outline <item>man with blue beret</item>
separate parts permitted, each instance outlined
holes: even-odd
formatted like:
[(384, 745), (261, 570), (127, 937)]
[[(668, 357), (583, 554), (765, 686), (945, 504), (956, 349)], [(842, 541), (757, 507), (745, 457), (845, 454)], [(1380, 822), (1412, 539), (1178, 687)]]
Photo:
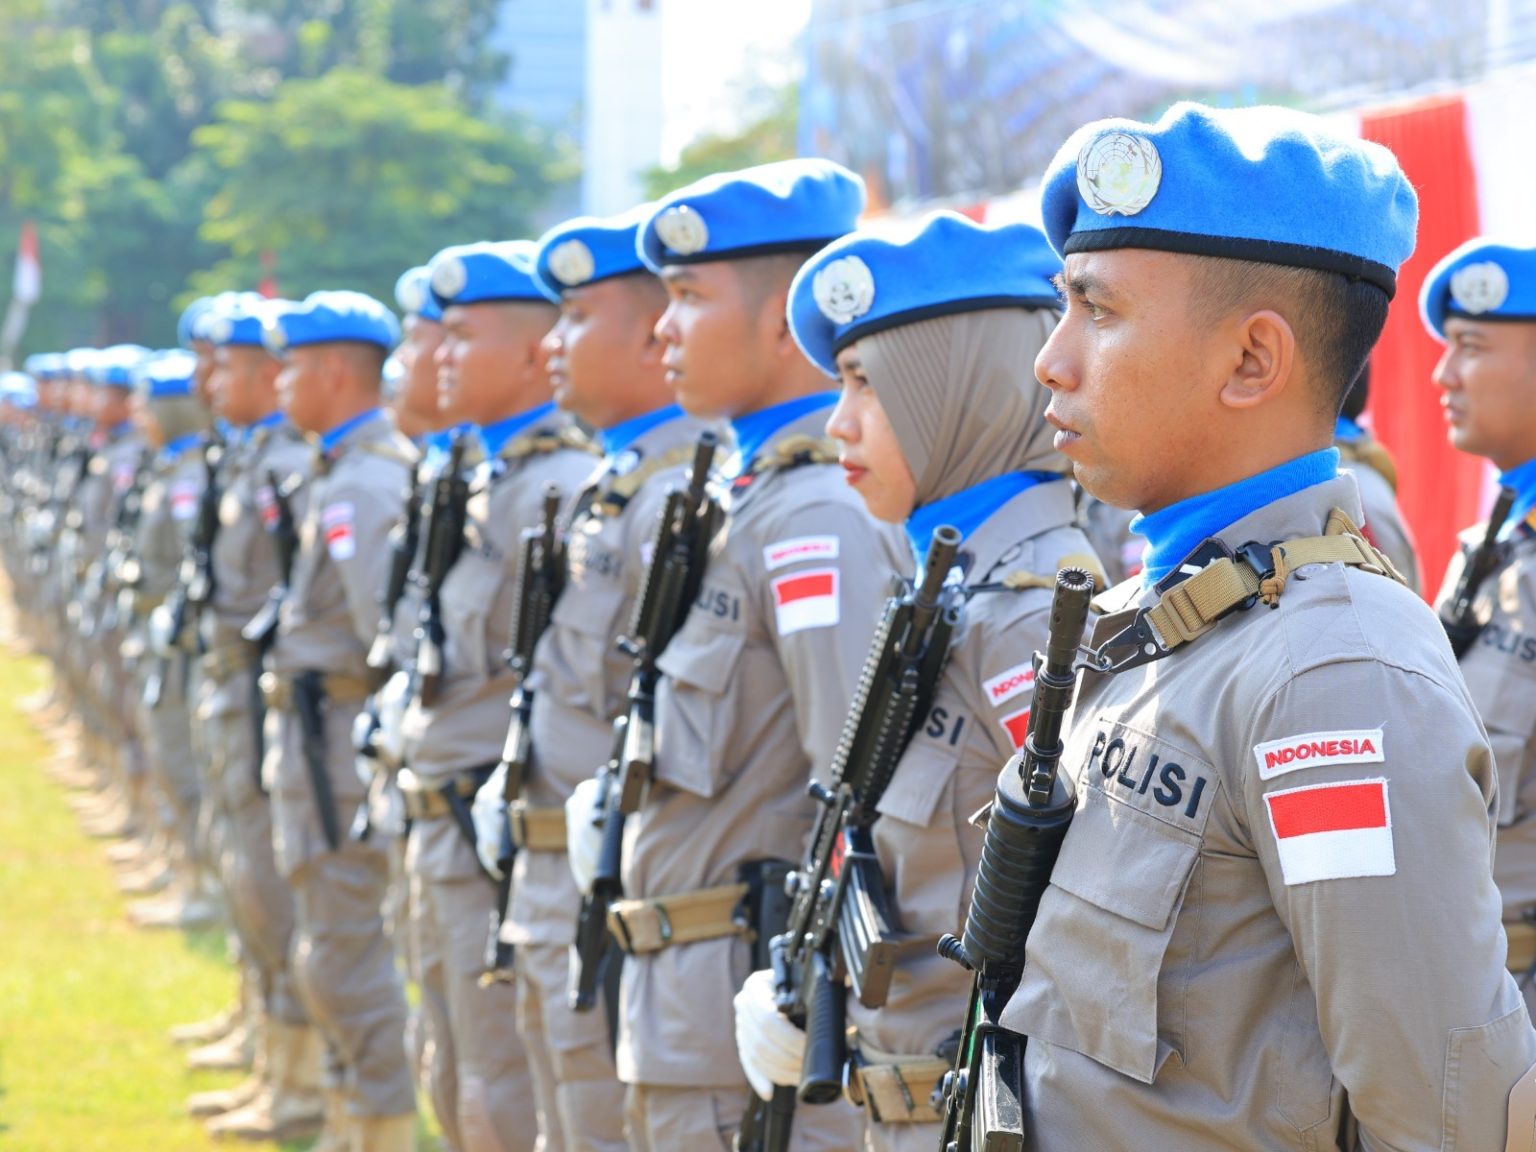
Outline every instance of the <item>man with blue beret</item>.
[[(542, 343), (554, 397), (561, 408), (598, 432), (604, 457), (568, 504), (564, 586), (542, 641), (524, 666), (508, 748), (528, 750), (517, 762), (510, 829), (516, 850), (510, 904), (500, 937), (515, 948), (518, 1019), (532, 1062), (545, 1146), (575, 1152), (621, 1152), (623, 1148), (623, 1087), (616, 1078), (608, 1021), (617, 1009), (575, 1013), (569, 1005), (570, 947), (581, 896), (566, 862), (565, 800), (610, 753), (613, 718), (623, 707), (632, 665), (613, 642), (629, 625), (647, 566), (647, 552), (667, 489), (681, 486), (703, 423), (682, 413), (666, 380), (653, 328), (666, 305), (665, 290), (636, 254), (636, 239), (645, 208), (617, 216), (568, 220), (540, 238), (532, 267), (540, 290), (561, 313)], [(480, 857), (495, 869), (507, 826), (505, 770), (499, 770), (478, 793), (476, 812)]]
[[(736, 445), (723, 471), (725, 522), (711, 542), (699, 596), (658, 662), (653, 780), (626, 830), (622, 899), (611, 906), (608, 923), (625, 954), (617, 1061), (619, 1078), (629, 1085), (626, 1116), (630, 1145), (641, 1152), (712, 1145), (731, 1138), (752, 1095), (731, 1037), (732, 1001), (777, 927), (765, 918), (772, 904), (755, 898), (784, 862), (798, 860), (813, 816), (806, 784), (832, 757), (889, 580), (911, 563), (900, 532), (876, 524), (838, 473), (836, 448), (822, 436), (836, 394), (796, 345), (784, 312), (791, 281), (810, 254), (854, 228), (865, 197), (858, 177), (828, 161), (797, 159), (701, 180), (656, 202), (639, 232), (638, 254), (665, 284), (670, 303), (655, 327), (667, 376), (684, 411), (702, 419), (732, 421)], [(848, 1108), (808, 1110), (794, 1123), (794, 1148), (846, 1147), (853, 1142), (859, 1117)], [(682, 940), (665, 926), (680, 918), (690, 925)]]
[(1156, 122), (1098, 121), (1073, 134), (1048, 169), (1041, 194), (1045, 231), (1064, 261), (1065, 316), (1036, 360), (1058, 446), (1088, 490), (1117, 506), (1136, 508), (1148, 548), (1142, 576), (1100, 597), (1060, 769), (1076, 786), (1076, 810), (1027, 939), (1021, 981), (1001, 1015), (1002, 1026), (1025, 1036), (1022, 1121), (1037, 1152), (1098, 1148), (1504, 1149), (1512, 1089), (1518, 1126), (1533, 1126), (1522, 1076), (1536, 1061), (1536, 1033), (1510, 974), (1491, 864), (1498, 782), (1488, 744), (1439, 623), (1359, 530), (1360, 500), (1331, 443), (1341, 401), (1381, 331), (1399, 267), (1414, 248), (1416, 197), (1391, 152), (1279, 107), (1220, 110), (1178, 103)]
[(298, 545), (261, 683), (268, 714), (262, 779), (271, 797), (274, 851), (278, 869), (295, 889), (295, 923), (289, 961), (292, 985), (329, 1046), (325, 1139), (358, 1152), (399, 1152), (415, 1148), (414, 1089), (404, 1043), (406, 1003), (383, 923), (382, 906), (389, 877), (389, 856), (377, 842), (351, 839), (347, 823), (363, 799), (363, 787), (353, 768), (351, 729), (367, 694), (367, 658), (389, 555), (388, 540), (415, 453), (380, 407), (381, 367), (400, 336), (396, 317), (375, 299), (353, 291), (323, 291), (263, 317), (265, 347), (285, 363), (275, 382), (279, 406), (297, 429), (317, 442)]
[[(162, 928), (196, 927), (210, 923), (220, 912), (216, 888), (198, 832), (203, 790), (192, 741), (190, 690), (195, 639), (188, 627), (175, 637), (176, 594), (207, 482), (207, 469), (200, 449), (210, 425), (210, 413), (194, 392), (195, 357), (181, 351), (149, 359), (136, 375), (137, 414), (154, 455), (141, 497), (135, 537), (138, 577), (133, 614), (142, 626), (124, 642), (135, 664), (139, 720), (149, 780), (158, 793), (161, 805), (149, 805), (150, 811), (165, 811), (169, 818), (159, 821), (171, 878), (165, 893), (130, 905), (129, 916), (142, 926)], [(218, 1048), (193, 1053), (194, 1067), (229, 1067), (242, 1057)]]
[(273, 850), (271, 805), (261, 786), (265, 709), (258, 689), (263, 643), (244, 636), (245, 626), (267, 606), (273, 586), (285, 583), (275, 533), (281, 530), (279, 491), (284, 492), (294, 524), (302, 520), (305, 494), (302, 485), (314, 453), (277, 407), (276, 381), (283, 364), (264, 345), (264, 320), (290, 304), (245, 294), (216, 303), (199, 327), (213, 347), (214, 368), (208, 384), (217, 416), (229, 430), (219, 471), (218, 528), (209, 546), (210, 592), (198, 624), (201, 653), (194, 716), (205, 780), (205, 825), (239, 950), (249, 1009), (244, 1020), (255, 1031), (256, 1063), (250, 1078), (231, 1089), (195, 1095), (187, 1104), (214, 1135), (269, 1140), (293, 1139), (316, 1132), (324, 1114), (319, 1072), (323, 1044), (294, 987), (288, 960), (294, 925), (294, 893), (278, 870)]
[[(1529, 1007), (1536, 1004), (1536, 823), (1530, 812), (1536, 797), (1536, 601), (1536, 248), (1479, 236), (1444, 256), (1426, 279), (1419, 302), (1426, 329), (1446, 346), (1434, 374), (1453, 447), (1488, 459), (1499, 470), (1498, 483), (1512, 498), (1501, 523), (1469, 528), (1442, 584), (1437, 603), (1458, 650), (1461, 671), (1487, 730), (1499, 779), (1498, 846), (1494, 872), (1502, 897), (1505, 926), (1510, 945), (1508, 964), (1517, 977)], [(1472, 559), (1491, 529), (1495, 540), (1480, 564)]]
[[(1021, 744), (1033, 671), (1027, 655), (1044, 644), (1053, 575), (1066, 562), (1098, 570), (1087, 538), (1075, 524), (1075, 495), (1043, 414), (1051, 395), (1033, 378), (1032, 363), (1057, 322), (1059, 260), (1040, 231), (1024, 223), (986, 227), (945, 211), (897, 228), (874, 226), (836, 241), (808, 260), (792, 284), (788, 312), (797, 343), (824, 373), (841, 376), (842, 395), (828, 422), (850, 482), (876, 518), (904, 526), (912, 554), (907, 570), (921, 577), (936, 529), (947, 524), (961, 533), (950, 584), (957, 618), (946, 661), (919, 690), (932, 704), (906, 743), (883, 791), (860, 796), (861, 809), (873, 819), (870, 847), (879, 863), (889, 912), (904, 934), (885, 997), (846, 997), (853, 1044), (843, 1082), (866, 1113), (865, 1147), (883, 1152), (937, 1149), (940, 1119), (929, 1098), (953, 1062), (953, 1033), (970, 991), (967, 975), (935, 952), (973, 885), (983, 840), (970, 818), (992, 797), (999, 767)], [(779, 1013), (772, 970), (755, 971), (736, 999), (736, 1034), (741, 1061), (758, 1092), (801, 1083), (806, 1034)]]
[(482, 981), (489, 923), (498, 906), (497, 885), (477, 859), (470, 805), (501, 757), (513, 680), (504, 655), (510, 649), (523, 530), (538, 526), (546, 488), (571, 497), (593, 470), (592, 446), (554, 404), (540, 344), (556, 315), (534, 278), (532, 241), (505, 241), (450, 247), (430, 263), (430, 289), (442, 313), (443, 340), (435, 355), (440, 409), (457, 436), (477, 443), (460, 476), (443, 475), (449, 492), (463, 492), (464, 505), (442, 521), (451, 538), (424, 522), (425, 541), (412, 585), (411, 613), (418, 622), (414, 651), (408, 655), (401, 737), (404, 764), (397, 777), (410, 827), (405, 863), (412, 884), (411, 926), (432, 1036), (453, 1063), (454, 1098), (443, 1102), (444, 1122), (465, 1152), (530, 1152), (551, 1118), (540, 1116), (527, 1049), (516, 1028), (516, 989), (507, 981)]
[(423, 265), (410, 269), (398, 279), (395, 291), (397, 304), (404, 317), (402, 342), (394, 355), (403, 375), (392, 404), (397, 428), (415, 442), (444, 426), (438, 399), (435, 356), (443, 340), (442, 311), (430, 288), (430, 268)]

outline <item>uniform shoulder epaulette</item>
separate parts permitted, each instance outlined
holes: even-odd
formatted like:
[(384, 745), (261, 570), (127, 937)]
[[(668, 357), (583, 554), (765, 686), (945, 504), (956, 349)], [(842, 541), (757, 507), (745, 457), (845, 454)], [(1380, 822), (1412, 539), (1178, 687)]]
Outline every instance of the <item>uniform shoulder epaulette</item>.
[(1398, 482), (1398, 475), (1395, 462), (1385, 447), (1372, 438), (1367, 437), (1354, 441), (1340, 441), (1335, 444), (1343, 460), (1359, 463), (1379, 473), (1388, 483), (1393, 492), (1397, 492)]
[(682, 445), (656, 456), (643, 459), (631, 471), (615, 477), (605, 487), (597, 486), (601, 489), (594, 501), (594, 507), (601, 508), (609, 515), (618, 515), (652, 476), (669, 468), (687, 464), (693, 457), (695, 450), (692, 445)]
[(415, 466), (416, 458), (414, 450), (409, 447), (408, 443), (398, 436), (392, 436), (385, 439), (365, 442), (357, 447), (356, 451), (360, 454), (370, 455), (395, 462), (409, 469)]
[(567, 425), (557, 428), (543, 428), (528, 434), (512, 438), (497, 455), (498, 460), (512, 462), (536, 455), (548, 454), (564, 449), (580, 451), (591, 454), (598, 454), (598, 447), (590, 438), (573, 425)]
[(1029, 589), (1052, 589), (1056, 586), (1057, 574), (1062, 568), (1073, 567), (1085, 570), (1091, 576), (1095, 591), (1103, 591), (1108, 585), (1107, 578), (1097, 558), (1090, 553), (1074, 552), (1059, 557), (1049, 574), (1022, 569), (1009, 570), (996, 579), (967, 588), (968, 593), (1007, 591), (1019, 591)]
[(796, 433), (776, 442), (765, 452), (758, 455), (747, 469), (731, 483), (731, 490), (739, 495), (760, 479), (773, 473), (790, 471), (804, 466), (834, 464), (840, 460), (839, 446), (836, 441), (826, 437), (815, 437), (802, 433)]

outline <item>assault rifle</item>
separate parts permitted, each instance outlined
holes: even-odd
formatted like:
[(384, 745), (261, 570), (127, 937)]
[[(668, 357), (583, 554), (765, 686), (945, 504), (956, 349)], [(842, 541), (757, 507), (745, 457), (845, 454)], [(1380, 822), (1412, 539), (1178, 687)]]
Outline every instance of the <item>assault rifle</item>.
[(425, 541), (422, 567), (423, 595), (416, 635), (417, 645), (415, 659), (416, 694), (423, 708), (435, 705), (444, 669), (444, 630), (441, 616), (440, 593), (444, 582), (463, 550), (469, 484), (463, 474), (463, 464), (467, 443), (467, 432), (454, 436), (447, 460), (434, 480), (430, 506), (425, 511)]
[(778, 1009), (808, 1035), (799, 1086), (777, 1086), (772, 1103), (753, 1095), (741, 1132), (762, 1134), (758, 1143), (740, 1142), (741, 1151), (785, 1152), (796, 1102), (825, 1105), (841, 1097), (846, 1051), (846, 976), (860, 1002), (871, 1009), (884, 1005), (894, 967), (897, 942), (871, 829), (878, 816), (877, 807), (918, 724), (926, 717), (944, 667), (961, 608), (961, 589), (945, 585), (962, 539), (955, 528), (943, 525), (934, 532), (920, 583), (888, 601), (862, 671), (851, 709), (835, 751), (827, 785), (813, 780), (808, 789), (820, 806), (803, 864), (789, 877), (788, 890), (793, 902), (785, 932), (771, 940), (771, 958)]
[(497, 861), (499, 872), (497, 909), (491, 914), (483, 983), (510, 980), (513, 946), (502, 938), (511, 894), (511, 874), (516, 848), (512, 835), (512, 805), (520, 798), (531, 751), (530, 726), (534, 694), (526, 683), (537, 643), (546, 630), (566, 580), (566, 553), (558, 528), (561, 493), (552, 483), (545, 488), (541, 524), (522, 533), (509, 664), (517, 681), (511, 701), (512, 712), (500, 766), (505, 775), (503, 797), (508, 809)]
[(123, 576), (134, 547), (134, 535), (142, 503), (142, 492), (147, 481), (152, 451), (146, 446), (141, 448), (135, 461), (131, 481), (115, 501), (111, 523), (104, 541), (104, 554), (100, 562), (100, 581), (88, 601), (100, 607), (99, 625), (101, 632), (115, 631), (122, 616), (118, 602), (123, 583)]
[(1476, 641), (1486, 624), (1477, 619), (1474, 601), (1480, 587), (1499, 565), (1500, 555), (1498, 536), (1512, 509), (1516, 496), (1514, 489), (1501, 488), (1492, 510), (1483, 539), (1467, 557), (1452, 596), (1441, 619), (1455, 656), (1459, 660)]
[(388, 575), (380, 599), (381, 614), (367, 658), (367, 680), (370, 694), (377, 691), (389, 678), (393, 665), (392, 646), (395, 615), (407, 584), (419, 543), (421, 517), (422, 469), (419, 465), (414, 471), (407, 491), (403, 519), (390, 531), (389, 542), (391, 560)]
[(706, 430), (700, 436), (685, 489), (670, 489), (665, 500), (644, 585), (627, 634), (618, 640), (619, 649), (634, 660), (625, 716), (616, 725), (616, 754), (600, 775), (602, 843), (591, 893), (583, 898), (576, 931), (577, 962), (573, 965), (569, 1005), (577, 1012), (594, 1008), (604, 970), (614, 959), (606, 926), (608, 905), (622, 895), (620, 860), (626, 817), (638, 810), (653, 769), (655, 748), (654, 713), (658, 657), (681, 626), (698, 595), (711, 541), (723, 517), (718, 503), (707, 491), (707, 481), (718, 443), (716, 435)]
[(1026, 940), (1075, 810), (1075, 787), (1057, 772), (1063, 750), (1062, 725), (1073, 696), (1076, 656), (1086, 622), (1094, 581), (1085, 570), (1068, 567), (1057, 574), (1045, 654), (1037, 654), (1029, 730), (1023, 749), (1004, 766), (987, 817), (984, 847), (961, 940), (947, 933), (938, 944), (939, 953), (975, 974), (955, 1065), (935, 1092), (935, 1106), (943, 1100), (945, 1152), (1021, 1152), (1025, 1144), (1023, 1088), (1024, 1037), (1000, 1027), (1000, 1015), (1022, 978)]

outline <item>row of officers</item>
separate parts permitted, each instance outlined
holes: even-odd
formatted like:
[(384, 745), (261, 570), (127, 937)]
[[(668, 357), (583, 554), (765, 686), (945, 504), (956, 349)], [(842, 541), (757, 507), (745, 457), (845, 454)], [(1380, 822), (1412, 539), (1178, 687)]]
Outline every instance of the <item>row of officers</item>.
[(245, 990), (240, 1008), (182, 1037), (255, 1054), (247, 1082), (189, 1102), (217, 1136), (317, 1140), (326, 1152), (414, 1149), (418, 1090), (456, 1152), (766, 1149), (1517, 1150), (1536, 1148), (1536, 1040), (1526, 1000), (1536, 959), (1536, 822), (1529, 814), (1536, 735), (1536, 250), (1477, 238), (1439, 261), (1418, 303), (1445, 353), (1434, 374), (1452, 443), (1500, 470), (1494, 517), (1470, 531), (1432, 611), (1392, 493), (1392, 463), (1360, 426), (1368, 361), (1417, 233), (1416, 197), (1390, 152), (1295, 111), (1180, 105), (1155, 122), (1097, 121), (1066, 141), (1042, 184), (1042, 226), (983, 226), (950, 213), (861, 229), (862, 183), (831, 162), (798, 160), (711, 177), (620, 217), (569, 220), (538, 240), (455, 245), (400, 278), (396, 315), (361, 293), (328, 290), (291, 303), (233, 293), (197, 302), (182, 319), (183, 351), (116, 348), (39, 357), (0, 383), (7, 464), (0, 538), (20, 613), (81, 733), (80, 766), (65, 773), (90, 830), (109, 837), (143, 925), (186, 926), (226, 915)]

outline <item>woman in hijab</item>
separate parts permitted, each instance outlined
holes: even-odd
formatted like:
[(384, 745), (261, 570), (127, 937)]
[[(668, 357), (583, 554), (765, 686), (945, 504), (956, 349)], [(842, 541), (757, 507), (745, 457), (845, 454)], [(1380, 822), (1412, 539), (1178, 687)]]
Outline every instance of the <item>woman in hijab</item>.
[[(832, 244), (809, 261), (792, 286), (789, 309), (793, 332), (807, 356), (841, 381), (843, 393), (827, 427), (840, 444), (846, 478), (878, 519), (905, 525), (920, 578), (936, 528), (956, 528), (961, 542), (949, 579), (963, 585), (961, 617), (938, 686), (878, 804), (872, 836), (901, 943), (885, 1006), (868, 1010), (850, 995), (850, 1098), (867, 1110), (866, 1146), (877, 1151), (937, 1148), (940, 1116), (929, 1104), (930, 1093), (950, 1066), (967, 1005), (971, 977), (934, 951), (940, 934), (959, 931), (964, 921), (984, 838), (969, 818), (992, 797), (999, 770), (1024, 740), (1033, 677), (1032, 656), (1044, 643), (1055, 572), (1068, 562), (1099, 571), (1090, 544), (1075, 522), (1072, 487), (1044, 416), (1050, 394), (1034, 379), (1033, 362), (1057, 321), (1056, 259), (1041, 232), (1024, 224), (985, 228), (952, 213), (938, 213), (901, 235), (861, 230)], [(737, 999), (741, 1060), (761, 1095), (774, 1084), (798, 1083), (805, 1035), (773, 1010), (771, 973), (758, 972)]]

